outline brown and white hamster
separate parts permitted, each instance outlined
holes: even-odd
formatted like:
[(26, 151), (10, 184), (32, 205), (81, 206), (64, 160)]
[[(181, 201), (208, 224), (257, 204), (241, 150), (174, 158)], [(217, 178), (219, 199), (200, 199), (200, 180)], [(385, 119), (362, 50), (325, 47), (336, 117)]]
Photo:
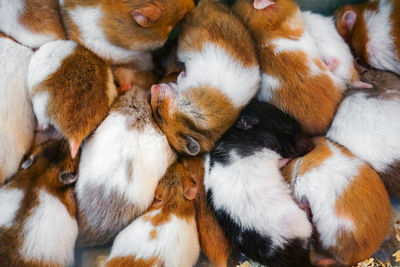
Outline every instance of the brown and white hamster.
[(184, 63), (186, 71), (181, 73), (176, 83), (164, 83), (152, 86), (151, 91), (151, 103), (155, 120), (167, 137), (171, 145), (180, 153), (192, 155), (211, 150), (215, 143), (228, 128), (233, 125), (239, 113), (256, 93), (259, 87), (260, 75), (256, 52), (250, 34), (237, 17), (226, 7), (221, 3), (206, 0), (200, 2), (192, 12), (187, 16), (180, 34), (177, 55), (178, 61)]
[(117, 94), (110, 68), (104, 61), (88, 50), (78, 45), (73, 41), (57, 40), (44, 45), (34, 54), (29, 65), (28, 82), (34, 110), (38, 123), (38, 129), (46, 129), (51, 124), (64, 135), (70, 144), (72, 156), (76, 155), (82, 142), (105, 118)]
[(34, 148), (21, 169), (9, 182), (0, 188), (0, 258), (1, 266), (18, 267), (44, 266), (55, 267), (72, 265), (74, 261), (74, 249), (78, 231), (78, 227), (76, 219), (76, 207), (72, 184), (76, 180), (79, 157), (72, 159), (68, 144), (65, 140), (51, 140)]
[(153, 1), (137, 0), (127, 1), (101, 0), (97, 1), (77, 0), (62, 0), (61, 6), (64, 22), (69, 38), (77, 42), (90, 50), (102, 58), (112, 63), (126, 63), (147, 57), (147, 51), (153, 50), (162, 46), (173, 28), (184, 15), (193, 8), (194, 4), (193, 0), (171, 0)]
[(157, 187), (154, 202), (148, 211), (119, 233), (115, 240), (106, 267), (113, 267), (138, 266), (149, 267), (154, 266), (177, 267), (185, 267), (194, 266), (199, 255), (200, 249), (196, 227), (195, 212), (193, 201), (197, 193), (197, 185), (195, 180), (191, 176), (190, 172), (184, 168), (183, 164), (178, 162), (170, 166), (165, 175), (160, 181)]
[(117, 99), (109, 114), (92, 135), (86, 140), (82, 150), (79, 172), (79, 178), (76, 186), (79, 214), (78, 218), (79, 224), (79, 233), (78, 244), (84, 246), (100, 245), (110, 241), (123, 229), (137, 217), (143, 214), (152, 203), (157, 183), (163, 176), (168, 167), (175, 161), (176, 157), (166, 138), (153, 120), (150, 106), (148, 102), (148, 96), (142, 88), (134, 88)]
[(276, 0), (275, 3), (263, 9), (254, 9), (252, 0), (238, 0), (234, 5), (233, 9), (247, 26), (255, 39), (260, 56), (262, 72), (261, 77), (261, 88), (258, 96), (259, 100), (270, 102), (299, 121), (300, 125), (307, 134), (314, 135), (324, 133), (329, 127), (346, 86), (342, 81), (332, 73), (320, 57), (320, 53), (312, 36), (306, 26), (298, 6), (291, 0)]
[(339, 9), (337, 13), (337, 27), (339, 32), (352, 48), (356, 56), (361, 58), (372, 67), (383, 70), (388, 70), (400, 74), (400, 15), (400, 2), (397, 0), (371, 0), (355, 5), (348, 5)]
[(313, 224), (317, 233), (319, 245), (330, 253), (339, 263), (352, 266), (372, 256), (387, 235), (390, 228), (392, 211), (388, 195), (383, 184), (378, 175), (367, 163), (357, 158), (345, 148), (323, 137), (314, 138), (315, 149), (306, 155), (291, 162), (283, 170), (283, 174), (290, 182), (295, 197), (299, 203), (307, 203), (311, 212)]

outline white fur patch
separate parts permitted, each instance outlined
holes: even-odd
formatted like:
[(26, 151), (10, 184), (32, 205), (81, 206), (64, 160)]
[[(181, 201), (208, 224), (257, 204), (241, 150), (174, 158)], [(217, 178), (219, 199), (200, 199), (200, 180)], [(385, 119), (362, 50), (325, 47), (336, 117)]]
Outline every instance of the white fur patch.
[[(140, 212), (144, 212), (151, 203), (153, 199), (155, 189), (158, 183), (171, 163), (175, 160), (175, 156), (167, 141), (166, 137), (155, 130), (152, 125), (148, 125), (143, 129), (138, 129), (127, 125), (131, 117), (117, 112), (112, 112), (102, 123), (97, 129), (94, 135), (85, 142), (81, 157), (79, 171), (79, 176), (76, 187), (77, 197), (79, 201), (85, 193), (84, 188), (89, 185), (102, 186), (106, 194), (117, 191), (125, 198), (128, 203), (135, 204)], [(132, 168), (131, 176), (128, 176), (129, 163)]]
[(349, 47), (338, 33), (333, 20), (331, 17), (327, 17), (307, 11), (306, 12), (302, 12), (302, 14), (307, 30), (313, 39), (314, 39), (317, 51), (321, 59), (326, 63), (336, 59), (340, 61), (332, 72), (341, 80), (343, 84), (348, 84), (350, 81), (351, 75), (354, 68), (352, 55)]
[[(173, 214), (169, 221), (156, 227), (153, 226), (150, 222), (143, 220), (143, 216), (137, 219), (122, 231), (118, 235), (115, 240), (108, 261), (116, 257), (133, 255), (137, 259), (148, 259), (152, 257), (158, 257), (162, 262), (162, 266), (169, 267), (178, 267), (194, 266), (198, 257), (200, 250), (197, 233), (196, 223), (194, 218), (188, 220), (180, 218)], [(150, 239), (150, 233), (154, 228), (157, 232), (155, 239)], [(160, 212), (157, 210), (147, 215), (154, 215), (154, 212)]]
[(273, 247), (284, 247), (288, 240), (292, 238), (308, 239), (311, 234), (311, 226), (304, 211), (301, 210), (292, 199), (288, 184), (283, 179), (278, 168), (279, 155), (272, 151), (264, 148), (263, 150), (245, 158), (241, 158), (234, 152), (230, 152), (231, 162), (229, 165), (223, 165), (215, 162), (213, 168), (209, 172), (209, 155), (206, 156), (205, 173), (204, 183), (207, 190), (212, 188), (213, 194), (213, 200), (216, 209), (224, 209), (242, 228), (254, 229), (260, 233), (271, 237)]
[(23, 238), (23, 244), (19, 252), (26, 260), (34, 260), (55, 263), (57, 263), (63, 266), (72, 264), (74, 260), (74, 247), (78, 232), (78, 226), (76, 220), (71, 217), (63, 203), (58, 199), (44, 190), (40, 190), (39, 195), (39, 205), (32, 210), (32, 214), (25, 223), (22, 230)]
[(40, 127), (45, 127), (43, 126), (48, 125), (52, 124), (50, 119), (47, 114), (47, 110), (49, 98), (49, 94), (46, 92), (42, 92), (35, 94), (32, 98), (32, 102), (34, 111), (37, 119), (38, 125)]
[(32, 142), (35, 125), (35, 120), (27, 85), (26, 77), (28, 72), (28, 65), (33, 53), (29, 48), (18, 44), (8, 38), (0, 38), (0, 132), (0, 184), (6, 179), (10, 178), (18, 169), (21, 160), (30, 147)]
[(101, 9), (99, 1), (99, 6), (95, 7), (79, 7), (67, 11), (72, 20), (79, 28), (82, 38), (82, 40), (86, 47), (96, 54), (104, 59), (112, 61), (115, 63), (125, 63), (133, 61), (133, 60), (142, 58), (145, 52), (141, 52), (130, 50), (114, 45), (108, 41), (103, 31), (99, 25), (99, 21), (104, 15)]
[(342, 152), (336, 145), (328, 141), (328, 146), (334, 154), (327, 159), (319, 166), (312, 169), (303, 175), (297, 177), (292, 181), (294, 194), (300, 201), (302, 197), (306, 197), (310, 204), (311, 211), (313, 216), (313, 221), (319, 233), (319, 239), (324, 247), (328, 248), (336, 245), (338, 233), (344, 230), (351, 231), (354, 226), (353, 221), (349, 218), (338, 217), (335, 210), (335, 205), (338, 198), (348, 187), (351, 183), (353, 179), (357, 177), (359, 173), (359, 168), (363, 163), (358, 159), (349, 157)]
[(32, 91), (35, 86), (44, 81), (59, 68), (63, 60), (73, 53), (73, 51), (77, 45), (74, 41), (66, 40), (57, 40), (43, 45), (40, 49), (36, 51), (29, 65), (28, 81), (28, 85), (32, 95)]
[(13, 38), (22, 44), (34, 48), (38, 48), (42, 45), (50, 41), (57, 39), (57, 37), (51, 34), (39, 34), (31, 31), (21, 24), (19, 20), (20, 15), (23, 13), (25, 0), (0, 0), (0, 31)]
[(260, 75), (259, 66), (249, 67), (244, 67), (239, 61), (235, 59), (225, 50), (214, 44), (209, 43), (204, 45), (200, 52), (194, 52), (178, 53), (178, 57), (179, 61), (184, 62), (186, 69), (186, 77), (178, 81), (178, 90), (181, 91), (204, 86), (210, 86), (218, 89), (231, 100), (236, 107), (242, 107), (248, 103), (251, 98), (255, 95), (259, 87)]
[(385, 99), (380, 97), (370, 97), (361, 91), (344, 99), (339, 108), (328, 132), (327, 137), (345, 146), (354, 154), (358, 157), (368, 162), (376, 171), (380, 172), (384, 171), (391, 163), (400, 160), (400, 125), (399, 121), (400, 115), (400, 98)]
[(273, 100), (273, 93), (279, 88), (280, 84), (280, 82), (278, 78), (271, 75), (265, 74), (267, 73), (262, 73), (261, 80), (261, 88), (264, 88), (258, 92), (258, 100), (262, 101), (269, 102)]
[(23, 197), (23, 192), (19, 189), (10, 189), (6, 187), (2, 187), (1, 189), (0, 187), (0, 228), (3, 227), (8, 227), (12, 226), (14, 220), (17, 212), (19, 210), (21, 201)]
[(391, 0), (380, 0), (378, 11), (374, 11), (366, 10), (363, 15), (367, 25), (367, 33), (370, 41), (366, 45), (369, 62), (372, 66), (378, 69), (389, 70), (394, 72), (400, 74), (400, 61), (397, 56), (395, 47), (393, 42), (392, 29), (392, 22), (390, 18), (393, 9)]

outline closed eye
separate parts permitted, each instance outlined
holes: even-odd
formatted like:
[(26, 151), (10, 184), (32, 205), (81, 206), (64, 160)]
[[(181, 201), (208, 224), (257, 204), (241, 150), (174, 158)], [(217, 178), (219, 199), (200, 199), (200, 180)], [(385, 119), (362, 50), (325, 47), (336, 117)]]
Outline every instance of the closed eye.
[(162, 117), (159, 112), (159, 107), (157, 107), (156, 110), (156, 115), (159, 120), (164, 121)]

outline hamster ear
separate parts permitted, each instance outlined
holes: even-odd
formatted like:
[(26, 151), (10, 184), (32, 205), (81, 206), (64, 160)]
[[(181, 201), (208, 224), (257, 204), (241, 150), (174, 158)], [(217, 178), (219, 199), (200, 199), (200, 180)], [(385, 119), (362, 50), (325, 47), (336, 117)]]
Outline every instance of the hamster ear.
[(159, 185), (156, 189), (154, 196), (154, 199), (152, 205), (153, 207), (157, 207), (161, 206), (162, 202), (163, 195), (163, 191), (161, 189)]
[(189, 200), (192, 200), (196, 198), (198, 191), (198, 187), (196, 181), (191, 177), (185, 177), (182, 182), (183, 190), (185, 198)]
[(162, 14), (162, 10), (157, 6), (151, 3), (147, 3), (144, 7), (137, 9), (133, 11), (132, 15), (134, 19), (140, 26), (144, 27), (148, 27), (160, 18)]
[(342, 17), (342, 20), (345, 24), (346, 25), (349, 32), (352, 31), (353, 28), (357, 18), (357, 14), (353, 11), (350, 10), (345, 12)]
[(260, 10), (265, 8), (276, 3), (275, 2), (274, 0), (254, 0), (253, 6), (255, 7), (253, 8)]
[(61, 182), (66, 185), (69, 185), (73, 183), (77, 180), (77, 174), (76, 174), (69, 172), (63, 172), (59, 174), (59, 177), (58, 177)]
[(192, 156), (193, 156), (197, 155), (200, 151), (200, 146), (198, 142), (192, 137), (188, 135), (185, 135), (186, 143), (186, 153), (187, 153)]

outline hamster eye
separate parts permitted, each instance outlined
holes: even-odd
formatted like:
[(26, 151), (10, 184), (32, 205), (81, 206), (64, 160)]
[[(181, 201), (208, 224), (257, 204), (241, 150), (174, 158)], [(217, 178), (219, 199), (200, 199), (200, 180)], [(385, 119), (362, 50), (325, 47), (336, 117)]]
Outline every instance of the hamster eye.
[(34, 158), (32, 154), (29, 158), (30, 159), (28, 159), (21, 164), (21, 168), (24, 169), (25, 169), (29, 168), (32, 164), (34, 160)]
[(162, 117), (159, 112), (159, 107), (157, 107), (156, 110), (156, 115), (159, 120), (164, 121)]

